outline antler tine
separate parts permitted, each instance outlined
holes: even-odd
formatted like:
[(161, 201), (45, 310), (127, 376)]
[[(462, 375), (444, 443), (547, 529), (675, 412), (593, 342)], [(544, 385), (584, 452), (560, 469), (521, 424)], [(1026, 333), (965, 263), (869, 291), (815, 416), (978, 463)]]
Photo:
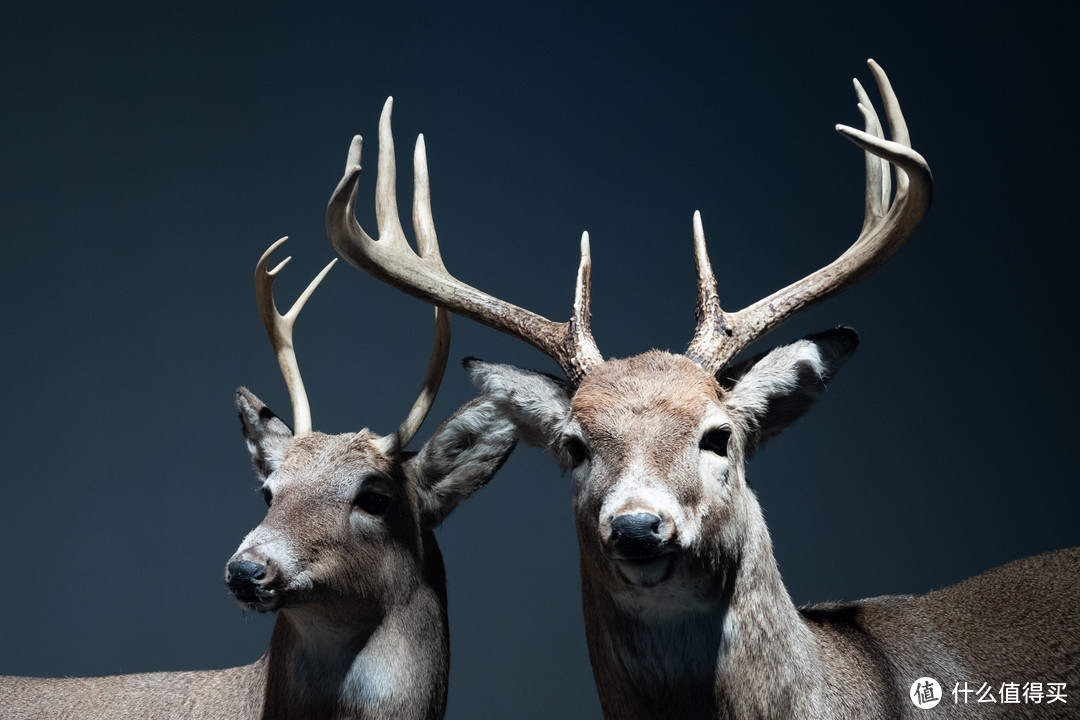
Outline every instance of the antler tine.
[[(570, 321), (559, 323), (486, 294), (448, 274), (440, 255), (430, 208), (430, 189), (425, 148), (422, 136), (418, 139), (414, 160), (415, 182), (413, 217), (419, 254), (413, 252), (396, 224), (397, 212), (385, 205), (393, 202), (394, 167), (390, 126), (391, 103), (387, 100), (380, 122), (380, 153), (377, 186), (380, 239), (375, 241), (362, 230), (354, 215), (359, 175), (360, 138), (354, 138), (344, 176), (331, 196), (327, 209), (327, 233), (338, 252), (353, 265), (411, 295), (526, 341), (555, 360), (574, 383), (579, 383), (589, 369), (602, 361), (589, 329), (589, 257), (587, 236), (583, 241), (574, 311)], [(387, 243), (383, 241), (383, 233), (388, 233)]]
[(695, 211), (693, 218), (693, 229), (695, 252), (695, 264), (698, 276), (698, 294), (695, 314), (697, 329), (685, 355), (695, 362), (703, 366), (708, 362), (711, 349), (719, 347), (732, 330), (719, 303), (715, 277), (708, 257), (700, 211)]
[(376, 186), (376, 217), (380, 241), (396, 245), (406, 245), (406, 240), (398, 213), (396, 193), (396, 158), (390, 123), (393, 101), (393, 97), (388, 97), (381, 112), (379, 126), (379, 141), (378, 168)]
[(271, 245), (259, 259), (255, 272), (255, 284), (257, 304), (289, 393), (293, 410), (294, 436), (298, 437), (312, 433), (311, 412), (297, 362), (293, 340), (293, 328), (297, 317), (311, 295), (336, 262), (337, 258), (331, 261), (311, 282), (284, 316), (278, 311), (273, 296), (272, 287), (277, 275), (292, 258), (287, 257), (271, 270), (267, 270), (269, 260), (274, 251), (289, 238), (283, 237)]
[(428, 367), (420, 393), (403, 422), (395, 432), (378, 440), (381, 451), (389, 455), (404, 449), (416, 434), (429, 412), (438, 393), (448, 360), (451, 336), (450, 312), (437, 306), (433, 309), (435, 313), (435, 333)]
[(580, 244), (580, 258), (575, 287), (575, 296), (571, 319), (568, 325), (568, 342), (573, 351), (567, 358), (572, 369), (566, 373), (577, 385), (591, 368), (603, 362), (603, 358), (595, 342), (591, 332), (591, 254), (590, 241), (588, 232), (583, 232)]
[[(718, 308), (703, 312), (700, 307), (711, 308), (712, 298), (699, 292), (699, 325), (686, 354), (711, 373), (719, 371), (739, 352), (801, 309), (830, 297), (860, 280), (883, 263), (904, 243), (927, 212), (932, 200), (932, 175), (926, 160), (913, 149), (899, 103), (885, 72), (871, 59), (869, 64), (877, 83), (893, 140), (884, 140), (880, 124), (865, 93), (855, 83), (866, 128), (864, 132), (844, 125), (836, 125), (837, 131), (864, 149), (867, 155), (866, 190), (866, 217), (863, 228), (855, 242), (834, 261), (802, 279), (734, 313), (726, 313)], [(695, 228), (700, 287), (715, 283), (705, 254), (703, 233), (699, 238)], [(889, 164), (896, 168), (896, 192), (890, 203)]]
[(427, 259), (445, 270), (439, 249), (431, 208), (430, 186), (424, 137), (421, 133), (417, 138), (414, 154), (414, 190), (413, 223), (417, 238), (417, 248), (419, 256)]
[[(891, 175), (887, 161), (869, 152), (865, 152), (866, 172), (866, 201), (863, 232), (867, 230), (885, 214), (891, 194)], [(863, 116), (867, 133), (879, 138), (884, 138), (883, 130), (876, 112), (864, 88), (857, 79), (852, 79), (859, 100), (858, 108)]]

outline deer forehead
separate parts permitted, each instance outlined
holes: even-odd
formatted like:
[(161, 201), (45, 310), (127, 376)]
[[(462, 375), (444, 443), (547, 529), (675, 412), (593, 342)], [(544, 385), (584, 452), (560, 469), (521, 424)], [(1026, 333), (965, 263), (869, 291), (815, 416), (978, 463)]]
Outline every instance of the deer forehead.
[(393, 477), (394, 462), (377, 448), (378, 436), (364, 428), (360, 432), (330, 435), (317, 432), (291, 440), (285, 451), (282, 464), (268, 480), (275, 495), (287, 487), (290, 493), (325, 496), (338, 494), (350, 497), (361, 480), (370, 475)]
[(582, 382), (572, 401), (572, 413), (586, 430), (594, 443), (633, 441), (680, 448), (691, 439), (696, 443), (701, 424), (706, 417), (715, 414), (722, 403), (723, 391), (715, 379), (686, 357), (655, 350), (631, 358), (609, 360), (591, 371)]

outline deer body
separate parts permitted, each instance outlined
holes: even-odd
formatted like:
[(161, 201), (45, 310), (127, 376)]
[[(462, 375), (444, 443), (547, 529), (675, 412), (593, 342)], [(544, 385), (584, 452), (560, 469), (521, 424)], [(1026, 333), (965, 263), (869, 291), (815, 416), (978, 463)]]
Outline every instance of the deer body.
[(255, 271), (259, 304), (292, 398), (295, 432), (246, 388), (238, 388), (235, 399), (244, 435), (268, 510), (264, 521), (248, 534), (226, 566), (225, 583), (239, 602), (249, 610), (278, 613), (268, 652), (254, 664), (225, 670), (56, 679), (0, 677), (0, 714), (5, 720), (159, 718), (242, 720), (439, 720), (445, 712), (449, 666), (449, 640), (445, 570), (433, 530), (464, 499), (488, 482), (516, 444), (512, 425), (484, 398), (466, 404), (445, 421), (417, 453), (404, 451), (427, 414), (441, 381), (449, 347), (449, 316), (437, 311), (434, 348), (422, 392), (402, 425), (391, 435), (379, 436), (369, 430), (333, 435), (314, 432), (292, 345), (292, 323), (326, 270), (313, 282), (289, 312), (281, 316), (272, 302), (271, 283), (283, 264), (268, 272), (267, 261), (280, 241), (265, 252)]
[(266, 660), (262, 659), (254, 664), (220, 671), (153, 673), (87, 678), (51, 678), (5, 677), (0, 680), (0, 705), (6, 717), (24, 719), (49, 717), (59, 720), (104, 720), (117, 717), (183, 718), (206, 717), (261, 718), (265, 699), (261, 691), (266, 685)]

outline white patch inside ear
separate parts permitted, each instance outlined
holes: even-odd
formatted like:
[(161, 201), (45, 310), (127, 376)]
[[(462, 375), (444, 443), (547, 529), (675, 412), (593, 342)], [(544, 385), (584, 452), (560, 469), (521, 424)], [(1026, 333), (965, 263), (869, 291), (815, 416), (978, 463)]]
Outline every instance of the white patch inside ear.
[[(266, 442), (260, 444), (248, 437), (246, 444), (252, 458), (257, 477), (260, 481), (264, 481), (284, 462), (284, 443)], [(263, 466), (269, 470), (268, 474), (262, 471)]]
[(800, 340), (793, 344), (775, 349), (767, 354), (745, 374), (732, 391), (732, 398), (738, 400), (740, 407), (750, 410), (756, 416), (763, 414), (770, 398), (792, 394), (800, 389), (800, 369), (807, 368), (820, 380), (826, 374), (826, 368), (818, 348), (812, 341)]

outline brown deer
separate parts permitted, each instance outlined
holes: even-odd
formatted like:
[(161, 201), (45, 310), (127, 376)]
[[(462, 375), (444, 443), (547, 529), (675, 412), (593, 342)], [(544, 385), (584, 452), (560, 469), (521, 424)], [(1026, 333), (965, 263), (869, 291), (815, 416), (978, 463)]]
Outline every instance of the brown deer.
[(381, 718), (433, 720), (444, 716), (449, 666), (446, 584), (442, 557), (432, 531), (460, 501), (489, 481), (514, 447), (514, 427), (488, 401), (477, 399), (458, 410), (416, 454), (404, 451), (429, 411), (441, 381), (449, 350), (449, 313), (437, 308), (434, 346), (422, 391), (403, 424), (392, 434), (381, 437), (366, 429), (336, 436), (313, 432), (309, 407), (296, 360), (291, 331), (298, 313), (335, 260), (312, 282), (286, 315), (276, 311), (271, 283), (288, 260), (267, 271), (269, 258), (284, 238), (265, 251), (256, 268), (256, 292), (261, 313), (289, 390), (295, 426), (293, 430), (245, 388), (237, 389), (236, 400), (244, 434), (268, 509), (265, 520), (246, 537), (226, 568), (226, 585), (245, 608), (278, 614), (267, 653), (251, 665), (218, 671), (157, 673), (88, 678), (0, 677), (0, 717), (11, 718), (129, 718), (312, 719)]
[[(473, 381), (513, 419), (521, 438), (550, 451), (572, 475), (587, 641), (603, 712), (607, 718), (915, 718), (919, 703), (941, 702), (935, 712), (947, 717), (1017, 716), (1064, 717), (1080, 699), (1068, 696), (1080, 683), (1080, 549), (1059, 551), (1016, 562), (924, 596), (893, 596), (796, 608), (782, 583), (761, 508), (745, 477), (745, 458), (804, 413), (857, 347), (857, 335), (849, 328), (832, 329), (733, 365), (735, 355), (801, 309), (839, 293), (885, 262), (911, 234), (930, 206), (933, 180), (927, 162), (913, 149), (898, 101), (883, 70), (871, 60), (892, 137), (888, 140), (863, 88), (855, 81), (865, 131), (838, 125), (836, 130), (866, 151), (865, 223), (854, 244), (827, 266), (735, 313), (721, 309), (699, 214), (692, 219), (698, 284), (697, 331), (683, 356), (654, 350), (633, 358), (604, 360), (590, 334), (589, 236), (584, 234), (571, 319), (561, 324), (478, 291), (449, 275), (438, 255), (417, 256), (408, 249), (397, 225), (386, 221), (394, 204), (394, 160), (388, 100), (380, 122), (377, 194), (380, 239), (374, 240), (359, 227), (354, 214), (361, 141), (354, 138), (345, 175), (329, 200), (327, 228), (335, 247), (351, 263), (406, 292), (526, 341), (558, 362), (567, 379), (501, 365), (471, 362)], [(995, 697), (1008, 684), (1039, 682), (1038, 703), (963, 704), (949, 694), (968, 680), (992, 684)], [(415, 152), (415, 191), (427, 204), (430, 191), (422, 136)]]

